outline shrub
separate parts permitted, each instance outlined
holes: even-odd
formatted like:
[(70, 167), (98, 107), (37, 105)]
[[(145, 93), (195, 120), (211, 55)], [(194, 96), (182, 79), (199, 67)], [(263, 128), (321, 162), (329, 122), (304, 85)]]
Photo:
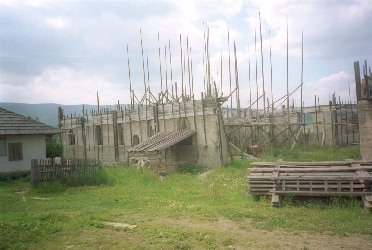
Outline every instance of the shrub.
[(177, 172), (182, 173), (188, 173), (195, 174), (204, 172), (206, 169), (206, 167), (200, 165), (194, 164), (182, 164), (184, 165), (179, 165), (177, 168)]
[(61, 157), (62, 157), (63, 151), (63, 147), (61, 143), (60, 138), (57, 136), (53, 136), (51, 137), (47, 137), (46, 144), (46, 155), (48, 158)]
[(104, 168), (100, 168), (91, 176), (85, 177), (81, 177), (71, 178), (67, 180), (61, 181), (63, 180), (57, 180), (48, 182), (44, 182), (37, 185), (35, 187), (36, 192), (45, 193), (56, 193), (65, 191), (68, 187), (89, 186), (107, 185), (111, 185), (113, 183), (113, 179), (112, 179)]

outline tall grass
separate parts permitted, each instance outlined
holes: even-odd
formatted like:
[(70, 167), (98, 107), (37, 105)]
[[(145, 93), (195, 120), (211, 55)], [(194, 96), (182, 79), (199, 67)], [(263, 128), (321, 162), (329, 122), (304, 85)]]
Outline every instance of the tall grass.
[[(30, 181), (24, 179), (0, 183), (0, 249), (13, 249), (88, 248), (121, 249), (173, 249), (204, 248), (225, 249), (237, 242), (243, 242), (242, 237), (255, 231), (250, 228), (272, 231), (277, 229), (281, 232), (291, 232), (330, 233), (340, 235), (360, 234), (364, 237), (371, 237), (372, 221), (369, 214), (362, 209), (358, 199), (334, 198), (327, 200), (297, 200), (289, 196), (281, 209), (271, 208), (270, 199), (260, 198), (257, 202), (248, 196), (246, 179), (251, 161), (247, 160), (236, 160), (225, 166), (215, 168), (202, 178), (196, 166), (187, 166), (162, 178), (155, 172), (150, 169), (139, 170), (129, 166), (104, 167), (98, 177), (79, 186), (74, 182), (57, 192), (52, 192), (36, 189), (24, 194), (14, 193), (20, 189), (30, 189)], [(319, 153), (319, 149), (311, 149), (306, 152), (301, 152), (294, 156), (278, 150), (278, 155), (269, 157), (274, 160), (279, 159), (297, 161), (301, 158), (309, 159), (314, 150)], [(221, 219), (235, 224), (241, 234), (236, 235), (233, 231), (225, 230), (221, 233), (208, 226)], [(135, 230), (111, 228), (103, 223), (112, 221), (139, 225)], [(260, 248), (253, 241), (241, 248)], [(339, 153), (336, 148), (333, 160), (340, 160)], [(322, 153), (321, 160), (330, 160), (326, 153)], [(34, 195), (47, 200), (32, 199)], [(194, 223), (202, 226), (195, 227)]]
[(261, 157), (264, 160), (271, 161), (275, 161), (279, 159), (286, 161), (331, 161), (351, 159), (357, 160), (360, 159), (360, 149), (358, 145), (354, 145), (345, 147), (341, 147), (337, 148), (329, 146), (311, 145), (303, 148), (298, 147), (294, 147), (292, 151), (287, 147), (283, 146), (265, 148)]
[(196, 164), (183, 164), (179, 166), (177, 166), (176, 171), (179, 173), (183, 173), (196, 174), (204, 172), (207, 168), (204, 166)]
[(72, 177), (68, 179), (64, 180), (57, 180), (46, 182), (40, 183), (33, 187), (34, 190), (41, 193), (47, 193), (62, 192), (66, 190), (67, 188), (72, 187), (92, 186), (105, 185), (111, 185), (113, 182), (113, 178), (109, 174), (106, 168), (100, 168), (95, 171), (92, 175), (83, 177)]

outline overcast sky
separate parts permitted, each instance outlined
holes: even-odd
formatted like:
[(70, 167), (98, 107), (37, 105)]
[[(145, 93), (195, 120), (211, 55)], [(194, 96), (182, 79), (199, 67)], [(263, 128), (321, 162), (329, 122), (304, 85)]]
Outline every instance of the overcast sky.
[[(144, 55), (149, 61), (149, 86), (155, 95), (160, 89), (159, 46), (161, 55), (163, 85), (167, 76), (169, 87), (171, 68), (174, 82), (181, 83), (180, 33), (182, 37), (183, 54), (187, 49), (187, 36), (191, 51), (189, 59), (193, 63), (194, 91), (197, 98), (204, 89), (204, 76), (203, 63), (205, 22), (209, 28), (210, 39), (211, 74), (220, 89), (221, 83), (221, 55), (222, 59), (222, 91), (226, 96), (230, 91), (228, 29), (230, 30), (230, 46), (232, 77), (235, 86), (233, 42), (236, 42), (241, 101), (243, 106), (248, 106), (250, 89), (253, 102), (256, 97), (256, 54), (258, 67), (258, 93), (262, 94), (263, 86), (259, 32), (259, 12), (261, 12), (263, 48), (263, 66), (266, 94), (271, 100), (270, 45), (272, 52), (272, 79), (274, 100), (286, 95), (286, 45), (287, 19), (289, 30), (289, 87), (291, 91), (301, 84), (301, 32), (304, 37), (304, 63), (303, 88), (305, 105), (313, 105), (314, 95), (320, 96), (321, 103), (327, 103), (330, 94), (334, 92), (345, 101), (349, 101), (349, 83), (351, 90), (351, 100), (355, 101), (353, 62), (366, 60), (372, 63), (372, 35), (371, 28), (372, 0), (311, 0), (292, 1), (288, 0), (265, 1), (259, 0), (212, 0), (208, 1), (194, 0), (140, 0), (136, 1), (114, 0), (60, 0), (0, 0), (0, 102), (83, 104), (95, 104), (98, 90), (101, 104), (129, 103), (128, 55), (130, 59), (131, 77), (133, 88), (139, 97), (144, 91), (140, 35), (142, 29)], [(300, 91), (292, 95), (296, 105), (300, 105)], [(257, 52), (255, 53), (255, 29), (257, 33)], [(249, 82), (249, 60), (251, 67), (251, 79)], [(188, 82), (187, 66), (184, 82)], [(170, 55), (171, 51), (172, 68), (170, 64)]]

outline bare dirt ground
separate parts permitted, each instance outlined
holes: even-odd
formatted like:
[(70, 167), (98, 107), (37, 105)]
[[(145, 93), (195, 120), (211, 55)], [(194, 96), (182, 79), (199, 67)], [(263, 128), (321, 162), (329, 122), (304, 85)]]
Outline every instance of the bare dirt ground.
[[(131, 229), (119, 229), (111, 225), (100, 228), (85, 228), (80, 230), (75, 234), (75, 238), (71, 238), (71, 235), (64, 235), (59, 239), (60, 243), (57, 248), (54, 241), (47, 241), (40, 245), (31, 246), (30, 249), (38, 249), (42, 248), (49, 249), (161, 249), (272, 249), (368, 249), (372, 249), (372, 235), (351, 235), (343, 236), (323, 233), (303, 232), (293, 232), (281, 230), (276, 230), (268, 231), (255, 228), (248, 219), (237, 222), (223, 218), (212, 221), (203, 221), (186, 218), (179, 219), (165, 218), (159, 218), (152, 220), (144, 220)], [(149, 227), (153, 229), (156, 228), (166, 228), (172, 231), (191, 233), (192, 236), (185, 241), (190, 244), (185, 247), (179, 246), (175, 243), (170, 245), (165, 236), (160, 236), (157, 232), (153, 234), (143, 234)], [(203, 239), (197, 239), (193, 237), (199, 233), (202, 235)], [(123, 223), (123, 218), (119, 218), (114, 224)], [(176, 242), (180, 239), (174, 235), (171, 241)], [(210, 241), (211, 245), (205, 244)]]
[(236, 222), (225, 219), (219, 219), (215, 221), (202, 222), (185, 219), (178, 220), (167, 220), (162, 222), (165, 226), (176, 227), (188, 231), (198, 230), (205, 231), (214, 231), (229, 235), (233, 239), (232, 244), (227, 247), (231, 249), (372, 249), (372, 236), (367, 236), (354, 235), (344, 236), (303, 232), (290, 232), (278, 230), (268, 231), (254, 228), (247, 219), (240, 222)]

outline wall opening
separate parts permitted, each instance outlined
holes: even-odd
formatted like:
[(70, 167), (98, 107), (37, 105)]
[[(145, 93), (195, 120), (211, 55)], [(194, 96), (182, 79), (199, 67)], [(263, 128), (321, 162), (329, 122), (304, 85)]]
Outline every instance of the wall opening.
[(138, 145), (140, 142), (138, 135), (134, 135), (132, 140), (133, 146)]
[(96, 141), (96, 145), (103, 145), (103, 138), (102, 129), (100, 125), (97, 125), (95, 129), (95, 133), (96, 137), (95, 135)]
[(68, 141), (69, 145), (75, 145), (75, 135), (73, 129), (70, 129), (68, 135)]
[(123, 127), (121, 123), (120, 123), (118, 124), (117, 125), (117, 130), (118, 142), (120, 145), (124, 145), (124, 131)]
[(189, 120), (187, 120), (189, 119), (185, 117), (181, 117), (180, 119), (179, 117), (178, 124), (178, 130), (186, 129), (186, 128), (190, 129), (191, 128), (191, 124)]
[(155, 125), (152, 123), (155, 123), (151, 120), (148, 120), (147, 123), (147, 134), (148, 138), (154, 135), (155, 133)]
[(305, 129), (307, 132), (311, 132), (313, 127), (312, 113), (310, 112), (306, 112), (308, 113), (304, 113), (303, 112), (302, 117), (300, 113), (298, 113), (297, 118), (298, 122), (300, 123), (304, 123), (305, 125)]

